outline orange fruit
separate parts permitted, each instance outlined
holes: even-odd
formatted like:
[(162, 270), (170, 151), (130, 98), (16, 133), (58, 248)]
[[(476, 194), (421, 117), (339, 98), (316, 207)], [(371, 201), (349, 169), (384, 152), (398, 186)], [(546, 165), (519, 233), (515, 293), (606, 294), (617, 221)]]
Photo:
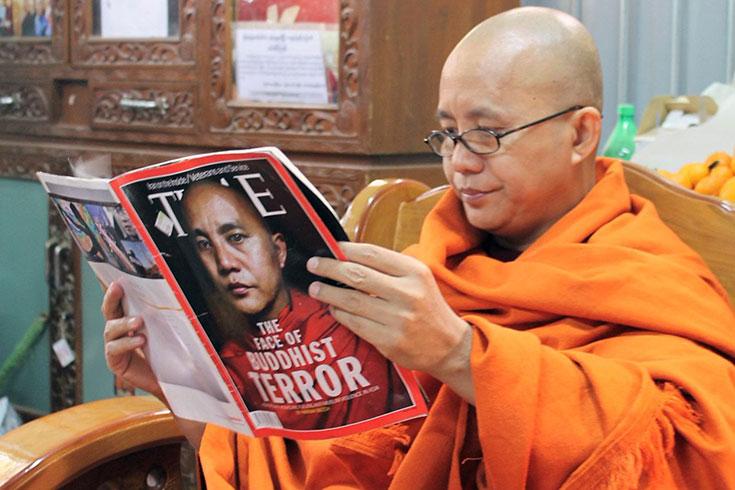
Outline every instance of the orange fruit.
[(664, 169), (657, 169), (657, 173), (663, 177), (667, 179), (672, 180), (674, 179), (674, 172), (669, 171)]
[(688, 173), (687, 173), (680, 170), (673, 174), (672, 180), (682, 186), (688, 189), (692, 189), (694, 187), (689, 177)]
[(695, 191), (699, 193), (709, 195), (716, 196), (719, 194), (720, 190), (724, 183), (729, 178), (715, 175), (709, 175), (702, 179), (694, 188)]
[(708, 165), (708, 166), (712, 164), (717, 161), (721, 164), (726, 166), (730, 166), (732, 158), (727, 152), (723, 151), (717, 151), (710, 154), (707, 158), (704, 163)]
[(731, 177), (723, 184), (720, 190), (719, 195), (721, 199), (729, 201), (735, 203), (735, 177)]
[(700, 180), (708, 175), (710, 171), (708, 165), (704, 163), (687, 163), (679, 170), (687, 173), (692, 186), (696, 186), (696, 185)]
[(726, 164), (720, 163), (710, 170), (710, 175), (719, 178), (723, 179), (723, 181), (728, 179), (733, 176), (733, 170), (729, 167), (729, 162)]

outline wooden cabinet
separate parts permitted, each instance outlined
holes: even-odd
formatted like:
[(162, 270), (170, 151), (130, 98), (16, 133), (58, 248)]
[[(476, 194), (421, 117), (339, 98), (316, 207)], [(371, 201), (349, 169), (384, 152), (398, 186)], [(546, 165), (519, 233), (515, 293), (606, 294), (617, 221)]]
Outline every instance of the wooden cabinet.
[[(434, 127), (437, 86), (442, 63), (455, 43), (477, 22), (498, 12), (518, 5), (518, 0), (467, 0), (459, 3), (440, 0), (141, 0), (123, 3), (107, 0), (0, 0), (0, 5), (11, 5), (16, 35), (0, 36), (0, 176), (31, 178), (36, 170), (68, 172), (67, 159), (110, 154), (115, 172), (184, 155), (220, 149), (272, 145), (280, 147), (318, 187), (341, 215), (357, 192), (371, 180), (382, 177), (411, 177), (435, 186), (443, 181), (440, 163), (427, 149), (421, 140)], [(324, 102), (290, 102), (246, 99), (241, 95), (255, 64), (248, 64), (241, 41), (251, 28), (274, 34), (285, 28), (304, 35), (318, 30), (323, 48), (325, 36), (333, 41), (325, 82), (330, 89)], [(40, 36), (21, 35), (20, 16), (25, 16), (24, 5), (35, 3), (52, 28)], [(167, 25), (155, 35), (146, 35), (144, 27), (157, 7), (166, 10)], [(247, 4), (262, 10), (244, 17), (238, 7)], [(71, 254), (72, 278), (78, 276), (78, 260)], [(283, 59), (274, 54), (266, 63), (275, 63), (284, 71)], [(65, 308), (78, 308), (78, 302), (65, 298)], [(114, 11), (122, 5), (136, 5), (138, 10)], [(67, 311), (63, 321), (75, 318), (75, 311)], [(79, 295), (73, 286), (68, 294)]]
[[(416, 178), (424, 171), (430, 180), (440, 179), (436, 160), (429, 156), (421, 140), (433, 126), (437, 83), (442, 62), (453, 45), (472, 25), (491, 14), (518, 4), (514, 1), (467, 0), (459, 10), (443, 0), (332, 0), (335, 37), (338, 41), (334, 63), (334, 100), (327, 104), (250, 103), (236, 96), (236, 10), (239, 0), (157, 0), (168, 5), (171, 28), (162, 38), (111, 37), (99, 26), (108, 0), (50, 0), (49, 11), (53, 30), (49, 37), (0, 37), (0, 135), (3, 147), (31, 138), (73, 145), (81, 151), (114, 153), (121, 168), (154, 162), (171, 153), (184, 154), (213, 149), (273, 145), (280, 147), (315, 176), (334, 168), (334, 181), (358, 175), (376, 176), (382, 167), (397, 176), (402, 168)], [(254, 0), (262, 4), (306, 6), (314, 0)], [(22, 1), (13, 0), (16, 17), (22, 14)], [(344, 175), (336, 170), (345, 166), (359, 172)], [(367, 181), (345, 182), (359, 189)], [(298, 15), (290, 27), (300, 26)], [(343, 211), (346, 202), (334, 202)], [(126, 149), (136, 157), (127, 160)], [(59, 158), (69, 153), (65, 147)]]

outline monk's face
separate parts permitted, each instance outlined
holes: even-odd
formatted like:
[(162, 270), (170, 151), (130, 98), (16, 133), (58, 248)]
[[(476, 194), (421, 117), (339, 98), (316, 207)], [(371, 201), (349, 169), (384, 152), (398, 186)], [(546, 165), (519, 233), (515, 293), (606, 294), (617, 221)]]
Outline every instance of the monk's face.
[[(499, 151), (490, 155), (477, 155), (458, 143), (452, 156), (443, 158), (444, 171), (449, 183), (461, 201), (468, 220), (474, 227), (487, 231), (521, 249), (529, 245), (569, 208), (569, 195), (573, 194), (570, 163), (574, 132), (569, 123), (568, 114), (502, 137)], [(502, 48), (493, 49), (489, 55), (486, 49), (474, 48), (454, 51), (443, 68), (439, 92), (438, 116), (441, 127), (459, 132), (478, 127), (491, 129), (500, 132), (526, 124), (570, 107), (547, 89), (539, 90), (541, 85), (549, 86), (543, 72), (534, 71), (533, 57), (522, 51), (502, 52)]]
[(187, 223), (196, 245), (197, 252), (217, 287), (239, 311), (246, 315), (272, 319), (288, 302), (288, 294), (282, 278), (282, 270), (286, 256), (286, 246), (281, 233), (271, 234), (251, 207), (244, 202), (244, 198), (228, 188), (215, 184), (206, 184), (190, 189), (184, 199), (183, 206)]

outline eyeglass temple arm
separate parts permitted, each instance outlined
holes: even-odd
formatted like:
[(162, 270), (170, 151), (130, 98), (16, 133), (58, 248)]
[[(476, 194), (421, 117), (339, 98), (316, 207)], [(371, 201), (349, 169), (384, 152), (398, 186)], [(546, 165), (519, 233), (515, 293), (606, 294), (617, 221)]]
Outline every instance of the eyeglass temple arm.
[(505, 136), (513, 133), (527, 128), (544, 122), (567, 113), (578, 110), (583, 108), (584, 106), (580, 105), (576, 105), (566, 109), (550, 115), (538, 120), (529, 123), (516, 128), (511, 129), (507, 131), (496, 134), (496, 138), (501, 138)]

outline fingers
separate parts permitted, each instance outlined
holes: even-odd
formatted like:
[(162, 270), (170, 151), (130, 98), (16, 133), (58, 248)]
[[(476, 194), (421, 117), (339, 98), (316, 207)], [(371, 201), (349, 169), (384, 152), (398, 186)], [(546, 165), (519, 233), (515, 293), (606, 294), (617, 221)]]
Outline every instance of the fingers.
[(391, 358), (392, 353), (388, 347), (392, 346), (396, 342), (393, 333), (383, 325), (367, 318), (336, 308), (332, 308), (331, 313), (335, 320), (350, 330), (356, 335), (371, 344), (385, 356)]
[(349, 329), (355, 334), (372, 344), (385, 355), (388, 353), (381, 350), (382, 345), (392, 345), (395, 330), (386, 327), (382, 322), (389, 314), (389, 305), (385, 300), (365, 294), (359, 291), (342, 288), (316, 282), (310, 286), (309, 293), (318, 300), (331, 305), (330, 312), (336, 321)]
[(385, 275), (360, 264), (328, 258), (312, 257), (307, 263), (307, 269), (311, 272), (322, 277), (331, 279), (355, 289), (374, 295), (379, 295), (382, 290), (381, 283), (385, 283)]
[(409, 274), (415, 270), (416, 266), (419, 262), (415, 259), (411, 257), (392, 250), (371, 244), (366, 243), (340, 242), (340, 246), (349, 261), (361, 264), (389, 275), (396, 276), (403, 276)]
[(360, 291), (333, 286), (319, 282), (310, 284), (309, 293), (313, 298), (355, 315), (367, 318), (378, 319), (386, 315), (388, 305), (384, 299), (366, 294)]
[(105, 343), (105, 350), (106, 358), (110, 361), (113, 359), (128, 355), (133, 351), (143, 346), (146, 340), (142, 334), (140, 334), (135, 336), (118, 338), (114, 340)]
[(139, 331), (143, 324), (141, 318), (134, 318), (124, 317), (122, 318), (108, 320), (105, 325), (104, 334), (104, 339), (105, 359), (110, 370), (118, 376), (123, 376), (126, 372), (131, 364), (136, 350), (144, 346), (146, 339), (144, 335)]
[(115, 282), (111, 282), (105, 293), (102, 304), (101, 309), (103, 315), (106, 320), (110, 320), (122, 317), (124, 313), (122, 306), (122, 299), (124, 295), (124, 292), (121, 286)]
[(130, 337), (134, 335), (139, 331), (143, 324), (142, 319), (135, 317), (125, 317), (121, 318), (109, 320), (105, 323), (104, 333), (104, 339), (106, 343), (123, 337)]
[(343, 249), (348, 260), (344, 261), (322, 257), (311, 257), (307, 263), (307, 269), (313, 273), (374, 295), (390, 294), (391, 286), (395, 287), (397, 283), (392, 279), (408, 276), (422, 270), (425, 266), (414, 259), (380, 247), (367, 244), (357, 244), (346, 242)]

